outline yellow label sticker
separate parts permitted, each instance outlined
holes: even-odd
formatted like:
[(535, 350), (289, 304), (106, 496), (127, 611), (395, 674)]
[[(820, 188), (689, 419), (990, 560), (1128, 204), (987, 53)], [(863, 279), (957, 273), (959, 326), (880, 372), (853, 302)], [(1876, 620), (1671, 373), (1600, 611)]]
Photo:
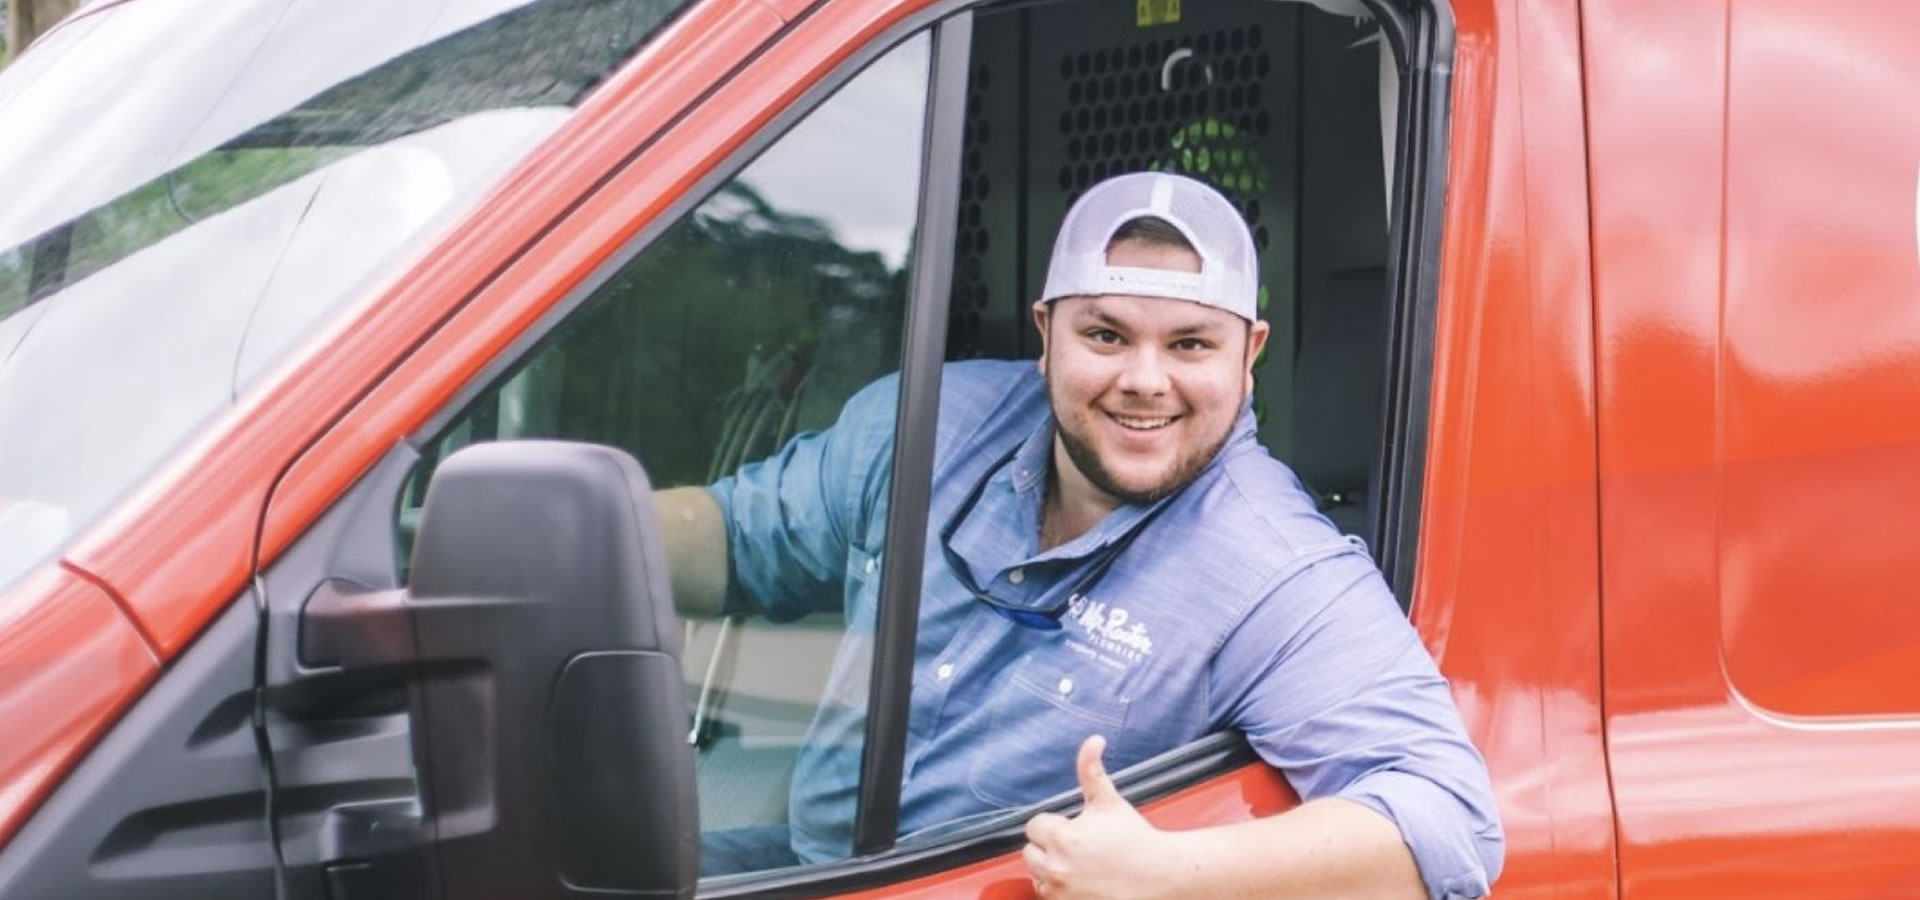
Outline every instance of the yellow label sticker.
[(1178, 23), (1181, 18), (1181, 0), (1136, 0), (1136, 27), (1147, 27)]

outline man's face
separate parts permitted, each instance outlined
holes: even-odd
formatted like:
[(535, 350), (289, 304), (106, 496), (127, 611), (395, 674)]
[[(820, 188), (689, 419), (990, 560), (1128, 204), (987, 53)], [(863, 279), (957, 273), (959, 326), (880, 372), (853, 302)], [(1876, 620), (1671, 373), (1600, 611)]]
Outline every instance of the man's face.
[[(1093, 487), (1122, 502), (1147, 503), (1179, 490), (1207, 465), (1223, 445), (1252, 386), (1251, 366), (1269, 334), (1267, 322), (1248, 323), (1229, 312), (1187, 301), (1123, 295), (1068, 298), (1035, 305), (1035, 321), (1043, 336), (1043, 372), (1061, 443), (1074, 467)], [(1109, 265), (1199, 272), (1199, 256), (1182, 248), (1125, 240), (1108, 251)]]

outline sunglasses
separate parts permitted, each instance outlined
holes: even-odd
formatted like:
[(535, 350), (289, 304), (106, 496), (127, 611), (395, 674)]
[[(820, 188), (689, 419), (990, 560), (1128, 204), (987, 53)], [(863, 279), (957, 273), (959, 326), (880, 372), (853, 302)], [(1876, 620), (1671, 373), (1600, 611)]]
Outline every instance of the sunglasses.
[(1164, 502), (1146, 513), (1123, 534), (1098, 551), (1090, 567), (1059, 600), (1042, 607), (1020, 605), (999, 599), (977, 584), (967, 563), (952, 549), (951, 539), (982, 497), (986, 486), (1016, 456), (1019, 449), (1018, 444), (985, 472), (940, 531), (939, 540), (945, 561), (961, 585), (977, 599), (1002, 616), (1019, 625), (1040, 630), (1058, 630), (1062, 628), (1061, 619), (1072, 605), (1092, 591), (1123, 552), (1155, 516), (1167, 506)]

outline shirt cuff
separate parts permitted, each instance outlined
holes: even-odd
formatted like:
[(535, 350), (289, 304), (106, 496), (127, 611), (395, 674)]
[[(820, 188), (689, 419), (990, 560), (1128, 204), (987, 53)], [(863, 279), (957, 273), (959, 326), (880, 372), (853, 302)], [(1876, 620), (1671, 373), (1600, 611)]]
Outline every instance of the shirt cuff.
[(725, 592), (723, 596), (721, 614), (727, 617), (738, 617), (751, 615), (758, 612), (749, 593), (744, 589), (743, 580), (737, 569), (737, 554), (732, 550), (735, 540), (737, 528), (733, 517), (731, 488), (736, 478), (730, 475), (705, 488), (719, 508), (729, 548), (727, 553), (728, 567)]
[(1504, 858), (1504, 837), (1488, 812), (1474, 810), (1451, 793), (1428, 779), (1401, 771), (1389, 770), (1369, 774), (1335, 795), (1368, 807), (1388, 818), (1398, 827), (1433, 900), (1462, 900), (1487, 896)]

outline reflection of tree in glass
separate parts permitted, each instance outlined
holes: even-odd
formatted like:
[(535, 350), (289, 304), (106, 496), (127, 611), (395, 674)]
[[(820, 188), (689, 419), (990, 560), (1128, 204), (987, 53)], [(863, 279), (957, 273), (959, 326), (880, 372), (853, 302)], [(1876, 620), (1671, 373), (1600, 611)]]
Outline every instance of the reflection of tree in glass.
[(839, 244), (829, 221), (780, 212), (749, 185), (735, 180), (663, 236), (616, 276), (541, 356), (558, 355), (565, 382), (556, 428), (560, 434), (603, 441), (634, 451), (657, 484), (698, 483), (771, 453), (787, 432), (825, 427), (854, 390), (896, 368), (906, 293), (905, 270), (890, 270), (877, 252), (851, 250)]
[(84, 278), (199, 221), (250, 200), (357, 150), (349, 147), (300, 147), (246, 150), (221, 150), (202, 156), (30, 242), (0, 256), (0, 316)]
[(27, 257), (22, 247), (0, 252), (0, 318), (4, 318), (25, 305), (27, 294)]
[(232, 146), (295, 146), (317, 144), (379, 144), (453, 120), (493, 109), (575, 105), (685, 5), (685, 0), (548, 0), (510, 11), (447, 36), (339, 84), (231, 142)]
[(76, 282), (204, 218), (232, 208), (367, 147), (380, 145), (445, 123), (490, 110), (575, 105), (685, 4), (685, 0), (548, 0), (508, 12), (439, 39), (332, 86), (295, 107), (227, 141), (224, 145), (16, 248), (0, 252), (0, 316)]

